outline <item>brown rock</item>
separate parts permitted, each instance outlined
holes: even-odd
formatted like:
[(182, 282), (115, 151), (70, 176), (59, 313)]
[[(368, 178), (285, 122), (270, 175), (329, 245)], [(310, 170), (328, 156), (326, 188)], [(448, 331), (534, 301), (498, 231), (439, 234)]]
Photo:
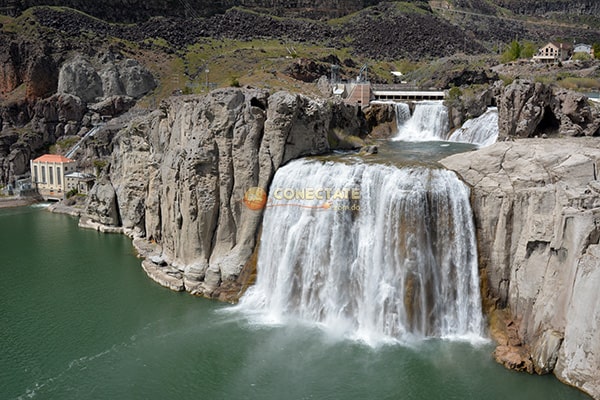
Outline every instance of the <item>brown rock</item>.
[(532, 373), (534, 372), (533, 364), (530, 357), (529, 353), (526, 348), (518, 346), (498, 346), (495, 350), (493, 354), (494, 359), (499, 363), (510, 369)]

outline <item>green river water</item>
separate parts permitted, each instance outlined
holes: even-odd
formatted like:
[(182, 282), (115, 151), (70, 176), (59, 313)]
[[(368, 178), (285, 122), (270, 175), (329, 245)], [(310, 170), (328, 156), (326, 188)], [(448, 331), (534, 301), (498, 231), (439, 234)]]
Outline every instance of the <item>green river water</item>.
[(431, 340), (411, 345), (387, 345), (375, 349), (351, 341), (335, 338), (314, 327), (300, 325), (274, 326), (255, 326), (236, 312), (226, 312), (230, 306), (163, 289), (145, 276), (128, 238), (78, 229), (76, 219), (29, 207), (0, 210), (0, 399), (399, 399), (544, 399), (588, 399), (585, 395), (560, 383), (552, 376), (539, 377), (507, 371), (491, 359), (492, 346)]

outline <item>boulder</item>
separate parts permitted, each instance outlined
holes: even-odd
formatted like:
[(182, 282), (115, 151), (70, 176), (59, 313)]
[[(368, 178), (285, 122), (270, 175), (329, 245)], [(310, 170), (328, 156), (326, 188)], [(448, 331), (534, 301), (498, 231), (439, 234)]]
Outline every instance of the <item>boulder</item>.
[(122, 59), (117, 55), (111, 54), (105, 55), (101, 59), (92, 61), (80, 55), (76, 56), (71, 60), (63, 64), (60, 70), (58, 82), (58, 92), (71, 94), (81, 98), (86, 104), (104, 100), (111, 96), (126, 96), (136, 99), (141, 97), (156, 87), (156, 81), (150, 72), (133, 59)]
[(505, 88), (498, 102), (499, 120), (499, 140), (508, 137), (533, 137), (537, 127), (545, 116), (545, 108), (550, 102), (552, 95), (552, 91), (550, 87), (538, 82), (536, 83), (517, 79)]
[[(118, 75), (124, 91), (125, 95), (135, 99), (137, 99), (143, 96), (155, 88), (157, 84), (152, 74), (136, 60), (132, 59), (126, 59), (117, 64)], [(105, 88), (105, 92), (108, 93), (108, 88)]]
[(103, 89), (102, 80), (100, 76), (92, 64), (82, 56), (78, 55), (73, 59), (63, 64), (60, 70), (58, 82), (58, 93), (64, 93), (73, 95), (78, 97), (87, 103), (94, 102), (98, 99), (103, 97), (104, 93)]
[(554, 370), (558, 357), (560, 348), (564, 339), (562, 334), (559, 332), (551, 330), (547, 330), (541, 335), (533, 346), (532, 355), (532, 359), (534, 367), (536, 373), (540, 375), (548, 374)]
[(127, 111), (135, 105), (135, 101), (132, 97), (119, 95), (114, 95), (106, 98), (100, 102), (90, 105), (89, 104), (89, 109), (97, 113), (102, 116), (107, 116), (114, 117), (119, 115)]
[(600, 108), (589, 101), (584, 95), (556, 87), (524, 80), (518, 79), (503, 89), (498, 97), (499, 127), (499, 140), (518, 137), (522, 138), (540, 136), (595, 136), (599, 134), (600, 124)]
[(94, 222), (111, 227), (116, 227), (120, 226), (119, 210), (117, 206), (116, 193), (112, 184), (108, 179), (104, 178), (95, 184), (88, 195), (88, 199), (86, 203), (85, 216)]

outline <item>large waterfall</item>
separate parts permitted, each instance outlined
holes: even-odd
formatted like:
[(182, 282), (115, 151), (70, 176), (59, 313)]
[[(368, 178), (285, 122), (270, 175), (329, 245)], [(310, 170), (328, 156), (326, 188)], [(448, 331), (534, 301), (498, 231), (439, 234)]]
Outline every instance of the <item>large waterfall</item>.
[(318, 323), (330, 330), (335, 330), (369, 343), (425, 337), (477, 337), (481, 335), (482, 323), (475, 232), (469, 201), (469, 189), (450, 171), (418, 167), (400, 168), (378, 164), (350, 163), (303, 159), (292, 162), (277, 171), (271, 187), (263, 225), (258, 264), (258, 278), (255, 286), (249, 289), (240, 304), (241, 309), (259, 314), (275, 324), (291, 318)]
[(462, 142), (476, 144), (482, 147), (488, 146), (494, 144), (497, 140), (499, 132), (498, 123), (498, 111), (496, 107), (490, 107), (484, 114), (477, 118), (466, 121), (463, 126), (452, 133), (448, 140), (456, 142)]
[[(442, 101), (424, 101), (415, 103), (415, 108), (412, 116), (407, 120), (398, 122), (398, 133), (392, 140), (413, 141), (434, 141), (445, 140), (449, 130), (448, 115), (448, 111)], [(399, 102), (396, 108), (396, 112), (404, 115), (404, 111), (407, 106)]]

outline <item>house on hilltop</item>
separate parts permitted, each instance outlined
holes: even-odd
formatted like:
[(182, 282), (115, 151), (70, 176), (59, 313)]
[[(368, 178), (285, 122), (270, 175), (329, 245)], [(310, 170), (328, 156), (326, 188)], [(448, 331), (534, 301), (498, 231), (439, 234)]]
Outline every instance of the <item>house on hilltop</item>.
[(534, 61), (548, 63), (553, 63), (560, 62), (568, 60), (571, 56), (573, 51), (573, 47), (571, 44), (567, 43), (550, 42), (538, 50), (538, 52), (533, 58)]
[(587, 44), (580, 43), (575, 45), (573, 51), (573, 55), (580, 54), (585, 54), (589, 55), (593, 60), (594, 56), (594, 51), (592, 46)]

